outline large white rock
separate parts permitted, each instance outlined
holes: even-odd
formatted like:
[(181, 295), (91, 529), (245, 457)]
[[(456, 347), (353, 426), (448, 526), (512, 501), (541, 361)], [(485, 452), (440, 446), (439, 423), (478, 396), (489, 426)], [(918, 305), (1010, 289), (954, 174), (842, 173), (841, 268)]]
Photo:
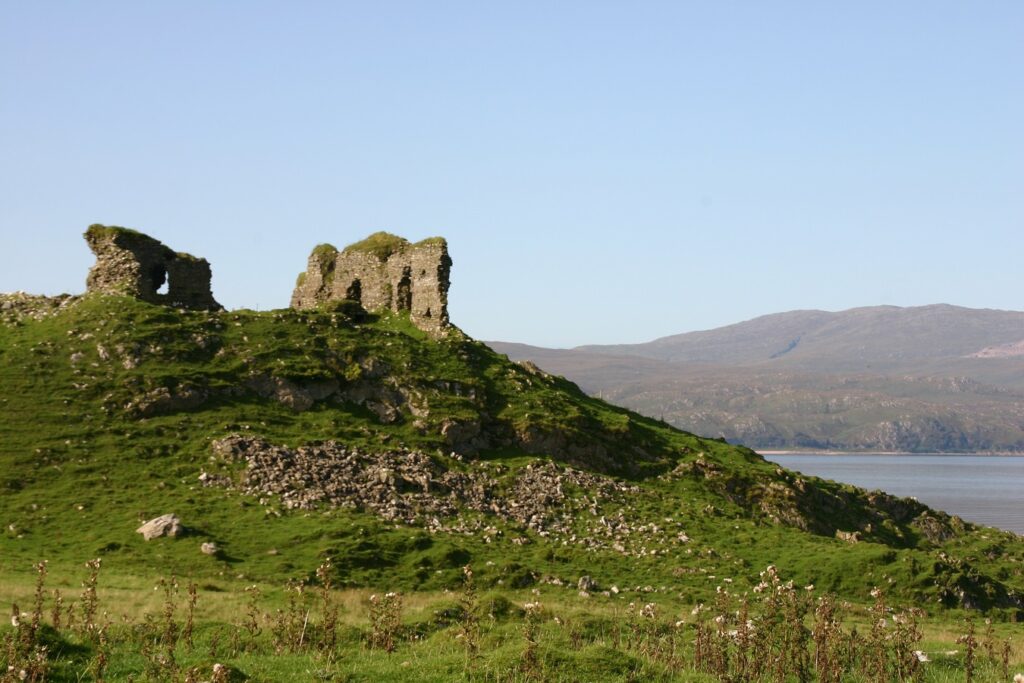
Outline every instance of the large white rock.
[(146, 522), (135, 531), (142, 534), (146, 541), (164, 536), (175, 537), (180, 536), (184, 530), (180, 520), (174, 513), (164, 515), (150, 520)]

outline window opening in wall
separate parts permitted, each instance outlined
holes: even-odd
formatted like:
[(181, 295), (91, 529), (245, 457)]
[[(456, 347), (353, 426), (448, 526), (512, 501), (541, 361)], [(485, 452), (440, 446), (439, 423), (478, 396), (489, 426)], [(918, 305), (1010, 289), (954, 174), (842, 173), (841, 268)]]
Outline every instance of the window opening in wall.
[(167, 294), (169, 290), (168, 279), (168, 274), (165, 268), (161, 264), (153, 267), (150, 274), (152, 281), (154, 293), (163, 295)]
[(398, 284), (397, 291), (396, 307), (398, 311), (408, 311), (412, 309), (411, 269), (406, 267)]
[(355, 279), (349, 286), (346, 291), (345, 298), (354, 301), (362, 306), (361, 280)]

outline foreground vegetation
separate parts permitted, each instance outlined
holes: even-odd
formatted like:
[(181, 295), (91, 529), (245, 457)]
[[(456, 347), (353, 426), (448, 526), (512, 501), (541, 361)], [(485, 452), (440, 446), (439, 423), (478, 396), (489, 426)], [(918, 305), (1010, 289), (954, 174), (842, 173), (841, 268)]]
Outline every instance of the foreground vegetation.
[[(911, 501), (786, 472), (744, 448), (698, 437), (588, 397), (566, 380), (512, 362), (456, 331), (441, 339), (429, 338), (400, 316), (369, 317), (344, 307), (312, 311), (185, 312), (119, 298), (90, 296), (78, 299), (5, 298), (0, 318), (0, 604), (19, 605), (5, 629), (0, 676), (47, 675), (49, 680), (651, 680), (862, 680), (1003, 680), (1021, 667), (1019, 644), (1005, 642), (1024, 613), (1024, 543), (1013, 534), (971, 525)], [(251, 465), (221, 456), (214, 444), (239, 435), (328, 454), (336, 444), (400, 461), (411, 452), (426, 456), (434, 481), (403, 480), (400, 470), (375, 472), (384, 493), (377, 508), (348, 500), (294, 505), (281, 496), (249, 491)], [(181, 517), (185, 535), (144, 541), (135, 531), (141, 521), (172, 512)], [(444, 481), (472, 482), (459, 492)]]
[[(144, 598), (133, 585), (108, 591), (100, 589), (101, 560), (87, 562), (81, 593), (75, 596), (46, 588), (46, 564), (37, 564), (35, 588), (23, 597), (31, 607), (26, 613), (14, 607), (11, 627), (0, 642), (0, 681), (146, 680), (151, 681), (313, 680), (336, 681), (418, 680), (541, 681), (547, 680), (826, 681), (1009, 681), (1020, 656), (1006, 628), (965, 616), (958, 637), (922, 621), (920, 609), (890, 607), (882, 590), (872, 590), (873, 603), (863, 609), (783, 580), (775, 567), (768, 566), (751, 592), (735, 593), (728, 583), (718, 586), (714, 601), (681, 611), (677, 600), (643, 602), (582, 593), (574, 600), (561, 591), (543, 590), (479, 593), (471, 567), (465, 567), (458, 591), (411, 595), (334, 590), (330, 561), (320, 564), (314, 581), (290, 583), (272, 596), (255, 584), (238, 593), (225, 593), (215, 586), (164, 578)], [(145, 605), (132, 605), (131, 613), (109, 613), (109, 600), (130, 602), (141, 597)]]

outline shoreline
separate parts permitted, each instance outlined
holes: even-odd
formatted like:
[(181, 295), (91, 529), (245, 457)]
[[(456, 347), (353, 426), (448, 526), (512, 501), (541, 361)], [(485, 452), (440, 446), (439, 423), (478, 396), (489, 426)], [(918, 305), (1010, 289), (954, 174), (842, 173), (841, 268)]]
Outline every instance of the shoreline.
[(957, 456), (962, 457), (966, 456), (977, 457), (1024, 457), (1024, 452), (1014, 451), (984, 451), (962, 452), (916, 452), (894, 451), (853, 451), (831, 450), (814, 450), (810, 449), (798, 450), (766, 450), (752, 449), (762, 456), (778, 455), (783, 456), (845, 456), (849, 455), (864, 456)]

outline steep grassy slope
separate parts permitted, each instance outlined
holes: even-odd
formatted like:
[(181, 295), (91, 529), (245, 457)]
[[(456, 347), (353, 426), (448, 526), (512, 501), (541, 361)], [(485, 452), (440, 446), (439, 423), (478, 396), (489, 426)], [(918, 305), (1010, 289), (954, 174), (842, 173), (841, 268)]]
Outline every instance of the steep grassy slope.
[(915, 308), (873, 307), (840, 312), (802, 311), (773, 315), (714, 330), (667, 337), (645, 344), (554, 350), (494, 342), (497, 349), (573, 379), (588, 392), (684, 428), (760, 448), (782, 447), (920, 451), (1024, 451), (1024, 361), (1017, 344), (1024, 336), (1024, 314), (1010, 311), (973, 310), (949, 306), (927, 306)]
[[(748, 450), (687, 434), (587, 396), (564, 380), (512, 362), (456, 331), (444, 339), (428, 338), (400, 317), (362, 319), (352, 310), (189, 313), (119, 298), (22, 299), (7, 297), (0, 332), (0, 489), (0, 516), (6, 530), (0, 538), (0, 568), (12, 572), (42, 558), (67, 569), (99, 554), (114, 571), (140, 575), (171, 570), (196, 576), (273, 580), (309, 575), (325, 556), (334, 556), (338, 584), (434, 589), (457, 583), (461, 566), (470, 561), (480, 566), (480, 581), (524, 585), (546, 578), (569, 583), (588, 573), (605, 585), (642, 586), (698, 599), (711, 589), (709, 576), (726, 574), (751, 584), (765, 564), (776, 563), (801, 580), (856, 598), (884, 579), (902, 598), (943, 605), (1017, 610), (1024, 590), (1024, 546), (1012, 534), (976, 529), (917, 504), (787, 473)], [(334, 441), (368, 454), (400, 454), (408, 448), (427, 457), (434, 477), (479, 482), (480, 494), (437, 485), (429, 495), (450, 501), (456, 511), (440, 512), (407, 492), (412, 482), (384, 474), (381, 485), (413, 510), (403, 524), (367, 505), (287, 509), (276, 496), (244, 496), (245, 465), (219, 456), (211, 444), (232, 434), (290, 447)], [(140, 520), (170, 512), (180, 515), (191, 536), (145, 543), (134, 531)], [(504, 495), (537, 506), (532, 519), (502, 506)], [(200, 556), (199, 541), (218, 542), (221, 556)], [(202, 473), (224, 485), (202, 486)], [(430, 533), (430, 515), (442, 514)]]

